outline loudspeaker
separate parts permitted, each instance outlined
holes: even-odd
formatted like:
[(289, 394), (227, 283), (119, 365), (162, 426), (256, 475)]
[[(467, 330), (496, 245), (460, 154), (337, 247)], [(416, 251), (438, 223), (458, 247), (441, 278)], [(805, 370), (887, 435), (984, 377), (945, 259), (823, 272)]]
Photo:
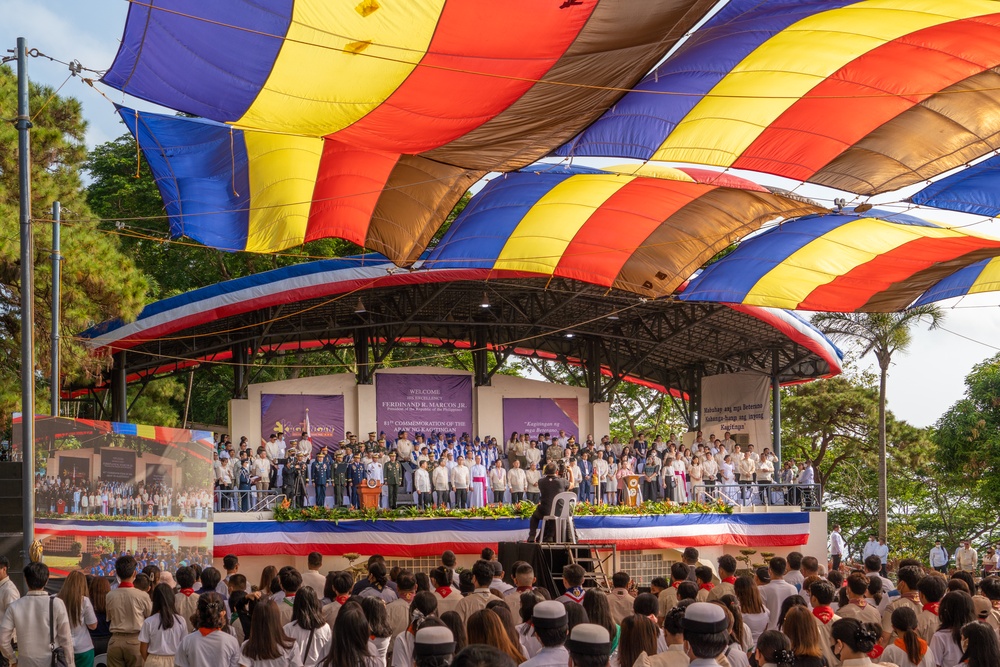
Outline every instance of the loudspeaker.
[(22, 571), (24, 563), (22, 550), (23, 546), (23, 500), (21, 480), (23, 468), (21, 462), (0, 461), (0, 553), (6, 556), (10, 563), (8, 573), (12, 580), (23, 593), (25, 589)]

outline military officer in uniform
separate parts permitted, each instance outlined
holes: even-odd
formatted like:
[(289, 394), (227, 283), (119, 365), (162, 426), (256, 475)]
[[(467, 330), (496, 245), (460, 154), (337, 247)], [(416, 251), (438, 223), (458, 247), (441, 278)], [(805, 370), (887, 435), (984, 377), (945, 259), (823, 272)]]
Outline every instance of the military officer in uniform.
[(333, 467), (326, 457), (326, 448), (321, 449), (311, 467), (312, 477), (315, 487), (315, 506), (320, 508), (325, 507), (326, 497), (326, 486), (330, 480)]
[(360, 508), (360, 488), (365, 479), (366, 469), (359, 456), (355, 458), (348, 464), (347, 471), (347, 479), (352, 507), (356, 509)]
[[(348, 485), (348, 463), (345, 458), (343, 449), (339, 449), (334, 453), (335, 463), (332, 471), (335, 500), (335, 507), (339, 507), (343, 506), (345, 493)], [(340, 446), (344, 446), (346, 442), (342, 441)]]
[(403, 469), (402, 465), (397, 459), (397, 452), (392, 450), (389, 454), (389, 460), (383, 464), (383, 478), (388, 490), (388, 506), (392, 509), (396, 509), (397, 505), (398, 490), (403, 481)]

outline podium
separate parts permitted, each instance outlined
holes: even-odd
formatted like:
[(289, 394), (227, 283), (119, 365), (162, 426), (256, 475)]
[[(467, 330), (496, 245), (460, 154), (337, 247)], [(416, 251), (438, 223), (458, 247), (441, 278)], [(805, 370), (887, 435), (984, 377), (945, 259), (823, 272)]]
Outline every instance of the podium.
[(630, 475), (625, 477), (625, 487), (626, 491), (624, 501), (626, 506), (633, 507), (637, 506), (640, 486), (640, 477), (637, 475)]
[(382, 490), (383, 482), (376, 482), (374, 486), (369, 486), (366, 482), (359, 488), (361, 509), (367, 509), (378, 508)]

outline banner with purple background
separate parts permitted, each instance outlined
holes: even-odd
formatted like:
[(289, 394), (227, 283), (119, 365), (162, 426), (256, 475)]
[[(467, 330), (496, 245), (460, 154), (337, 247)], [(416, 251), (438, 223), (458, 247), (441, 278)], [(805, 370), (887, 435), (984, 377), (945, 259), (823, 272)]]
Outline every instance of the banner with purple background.
[(533, 437), (543, 433), (557, 434), (560, 429), (579, 439), (579, 416), (578, 399), (574, 398), (503, 398), (503, 409), (504, 437), (509, 437), (512, 432), (527, 433)]
[(298, 439), (302, 431), (306, 430), (306, 415), (308, 410), (310, 435), (313, 446), (313, 455), (325, 446), (332, 450), (336, 448), (340, 440), (344, 439), (345, 404), (343, 395), (273, 394), (261, 394), (261, 436), (265, 439), (279, 428), (286, 433), (286, 442), (290, 443)]
[(422, 432), (428, 434), (432, 431), (450, 432), (460, 436), (463, 432), (472, 434), (472, 376), (461, 375), (397, 374), (381, 373), (376, 376), (377, 428), (386, 433), (388, 439), (394, 439), (399, 431)]

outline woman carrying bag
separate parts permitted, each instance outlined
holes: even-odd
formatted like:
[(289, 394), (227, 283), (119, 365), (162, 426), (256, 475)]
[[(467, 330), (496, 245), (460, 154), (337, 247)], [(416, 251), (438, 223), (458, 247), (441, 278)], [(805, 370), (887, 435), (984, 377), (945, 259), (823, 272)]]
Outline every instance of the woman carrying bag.
[(94, 663), (94, 645), (89, 632), (97, 628), (97, 618), (92, 603), (87, 596), (88, 588), (86, 577), (82, 571), (77, 570), (70, 573), (57, 597), (65, 604), (70, 623), (73, 645), (74, 660), (76, 667), (92, 667)]

